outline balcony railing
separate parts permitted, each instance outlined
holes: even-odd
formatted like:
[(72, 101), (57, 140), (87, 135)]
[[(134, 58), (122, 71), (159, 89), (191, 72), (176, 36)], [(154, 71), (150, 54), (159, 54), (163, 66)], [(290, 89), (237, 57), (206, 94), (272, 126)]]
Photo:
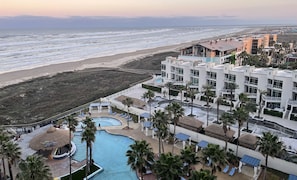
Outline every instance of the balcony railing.
[(263, 96), (263, 99), (266, 101), (281, 101), (281, 97), (277, 97), (267, 96)]
[(245, 93), (249, 98), (253, 98), (257, 97), (257, 93)]
[(288, 104), (291, 105), (297, 105), (297, 100), (295, 100), (289, 99)]

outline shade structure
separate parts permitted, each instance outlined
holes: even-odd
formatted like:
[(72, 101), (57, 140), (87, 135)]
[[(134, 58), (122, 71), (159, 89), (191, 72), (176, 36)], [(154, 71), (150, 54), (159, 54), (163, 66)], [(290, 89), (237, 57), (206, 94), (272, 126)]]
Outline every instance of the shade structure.
[(146, 112), (141, 114), (140, 113), (140, 117), (146, 118), (150, 118), (150, 114)]
[(182, 141), (183, 146), (183, 150), (185, 147), (185, 143), (188, 139), (189, 141), (189, 146), (191, 143), (191, 136), (187, 135), (183, 133), (179, 133), (175, 135), (176, 139), (180, 140), (181, 141)]
[(183, 133), (178, 133), (178, 135), (177, 133), (175, 137), (179, 140), (183, 141), (187, 141), (190, 137), (190, 136)]
[(247, 155), (244, 155), (241, 159), (240, 161), (244, 163), (254, 167), (258, 167), (260, 164), (260, 160), (251, 156)]
[(208, 146), (208, 142), (203, 140), (199, 142), (199, 144), (198, 142), (196, 146), (200, 147), (201, 148), (206, 148)]
[(288, 178), (288, 180), (297, 180), (297, 176), (292, 174), (290, 174)]
[(143, 123), (143, 127), (147, 128), (151, 128), (152, 126), (152, 122), (148, 121), (147, 121)]
[[(29, 146), (31, 148), (35, 150), (51, 150), (56, 148), (65, 146), (65, 145), (69, 144), (69, 130), (59, 129), (56, 128), (52, 126), (45, 132), (36, 136), (30, 141)], [(72, 135), (71, 139), (73, 137), (73, 133)]]

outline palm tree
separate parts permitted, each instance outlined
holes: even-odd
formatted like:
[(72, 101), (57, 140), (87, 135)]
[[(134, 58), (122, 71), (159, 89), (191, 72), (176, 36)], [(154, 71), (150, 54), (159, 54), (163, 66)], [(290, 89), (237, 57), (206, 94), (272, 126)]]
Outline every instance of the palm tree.
[(217, 109), (217, 123), (219, 123), (220, 111), (219, 107), (222, 103), (223, 101), (223, 97), (221, 96), (219, 96), (216, 101)]
[(148, 103), (150, 107), (149, 112), (150, 110), (150, 117), (151, 115), (151, 106), (153, 99), (155, 96), (154, 92), (150, 90), (149, 90), (143, 94), (143, 98), (144, 97), (148, 99)]
[(21, 163), (20, 161), (19, 166), (20, 172), (17, 174), (16, 179), (21, 180), (50, 180), (52, 179), (52, 175), (51, 174), (50, 169), (44, 162), (41, 156), (36, 155), (32, 155), (27, 157), (26, 160), (21, 160)]
[(278, 136), (274, 135), (269, 132), (263, 132), (263, 134), (259, 141), (259, 150), (263, 155), (265, 158), (265, 164), (264, 179), (266, 179), (266, 174), (268, 162), (268, 158), (269, 156), (274, 157), (278, 155), (282, 150), (283, 148), (283, 146), (282, 142), (278, 139)]
[(220, 171), (222, 165), (223, 167), (226, 163), (227, 165), (226, 154), (225, 152), (222, 148), (221, 150), (219, 145), (212, 144), (208, 144), (208, 146), (202, 150), (203, 158), (205, 161), (207, 160), (211, 161), (210, 165), (212, 169), (212, 175), (218, 168)]
[(200, 161), (198, 161), (198, 157), (196, 156), (196, 152), (189, 146), (188, 145), (185, 149), (181, 150), (181, 156), (180, 154), (182, 161), (183, 161), (185, 170), (188, 175), (190, 174), (191, 166), (196, 164)]
[[(156, 110), (152, 119), (154, 129), (155, 128), (157, 128), (157, 135), (159, 142), (159, 156), (161, 153), (161, 140), (163, 137), (168, 135), (168, 129), (167, 116), (164, 111), (158, 110), (157, 112)], [(162, 146), (163, 148), (163, 144), (162, 142)]]
[(182, 168), (183, 167), (183, 163), (179, 155), (173, 155), (173, 154), (169, 152), (170, 153), (162, 154), (156, 162), (154, 166), (154, 171), (159, 179), (164, 180), (175, 180), (180, 179), (180, 177), (184, 175), (184, 172)]
[(128, 165), (130, 165), (132, 169), (139, 172), (141, 177), (141, 179), (143, 179), (143, 175), (146, 171), (145, 167), (148, 166), (150, 166), (151, 162), (153, 162), (154, 155), (152, 149), (149, 145), (145, 140), (137, 141), (137, 139), (134, 143), (129, 146), (130, 148), (126, 153), (127, 158), (128, 156)]
[[(244, 108), (248, 115), (249, 115), (250, 112), (254, 112), (256, 109), (256, 104), (252, 102), (248, 99), (248, 96), (244, 93), (243, 93), (239, 94), (239, 96), (240, 106)], [(247, 118), (246, 121), (246, 127), (248, 133), (249, 131), (249, 118)]]
[(16, 144), (11, 141), (10, 141), (5, 144), (5, 156), (7, 160), (9, 170), (10, 178), (12, 180), (13, 180), (13, 176), (11, 167), (14, 163), (16, 160), (20, 159), (21, 151), (20, 152), (21, 148), (17, 145), (19, 144)]
[(181, 85), (179, 88), (180, 97), (181, 99), (180, 100), (182, 103), (183, 99), (182, 101), (183, 94), (183, 90), (186, 90), (186, 86)]
[(68, 116), (66, 119), (68, 123), (69, 133), (69, 152), (68, 150), (69, 156), (69, 179), (72, 180), (71, 162), (72, 160), (71, 151), (72, 147), (71, 140), (71, 132), (75, 132), (76, 127), (78, 124), (78, 123), (77, 119), (72, 116)]
[(239, 140), (241, 129), (242, 126), (244, 122), (246, 122), (249, 117), (249, 115), (247, 111), (242, 107), (238, 107), (237, 109), (233, 111), (233, 115), (234, 119), (236, 119), (238, 123), (238, 136), (237, 141), (236, 156), (238, 156), (238, 150)]
[(7, 132), (3, 130), (5, 129), (1, 128), (0, 129), (0, 153), (2, 161), (3, 171), (4, 176), (6, 175), (5, 160), (4, 162), (5, 152), (5, 146), (9, 140), (9, 136)]
[(266, 94), (267, 92), (268, 91), (258, 89), (259, 93), (259, 101), (258, 108), (259, 106), (258, 113), (258, 118), (261, 118), (260, 115), (263, 107), (262, 102), (262, 96)]
[[(96, 128), (95, 124), (92, 120), (91, 118), (87, 117), (86, 118), (83, 123), (87, 125), (84, 128), (84, 132), (83, 130), (82, 135), (81, 142), (86, 141), (86, 169), (85, 176), (87, 180), (88, 173), (90, 172), (90, 163), (91, 165), (93, 163), (92, 158), (92, 144), (95, 140), (95, 134), (97, 129)], [(90, 157), (89, 155), (90, 152)]]
[[(126, 97), (126, 98), (124, 101), (123, 99), (123, 103), (126, 107), (127, 105), (128, 115), (129, 116), (130, 116), (129, 111), (130, 107), (133, 103), (133, 101), (130, 97)], [(129, 128), (129, 120), (128, 118), (127, 122), (128, 130)]]
[(237, 90), (238, 86), (236, 83), (229, 83), (227, 84), (226, 85), (226, 89), (229, 89), (230, 91), (230, 113), (232, 111), (233, 105), (233, 94), (236, 88)]
[(171, 96), (170, 92), (173, 85), (173, 82), (167, 82), (165, 85), (166, 88), (167, 86), (168, 90), (168, 96), (170, 102), (170, 94)]
[(205, 170), (201, 169), (200, 171), (194, 171), (192, 175), (189, 179), (190, 180), (216, 180), (217, 178), (217, 177), (211, 174), (209, 170)]
[(187, 96), (190, 97), (191, 101), (191, 112), (190, 116), (193, 116), (193, 100), (195, 99), (195, 95), (199, 92), (193, 89), (190, 89), (188, 92)]
[(232, 115), (232, 114), (225, 112), (224, 112), (221, 117), (221, 121), (223, 125), (223, 128), (225, 136), (225, 151), (227, 151), (228, 140), (227, 135), (228, 128), (227, 126), (231, 127), (230, 126), (230, 125), (235, 123), (234, 119)]
[(208, 127), (209, 112), (209, 104), (210, 98), (215, 96), (214, 92), (210, 90), (213, 88), (211, 85), (205, 85), (202, 87), (204, 91), (203, 92), (206, 97), (207, 105), (206, 103), (207, 107), (207, 125)]
[[(166, 107), (166, 110), (168, 110), (170, 115), (174, 116), (173, 117), (172, 122), (173, 120), (174, 125), (174, 129), (173, 134), (175, 137), (176, 129), (176, 125), (178, 122), (180, 117), (184, 116), (184, 108), (179, 104), (175, 102), (174, 102), (170, 104)], [(172, 153), (174, 153), (174, 142), (172, 148)]]

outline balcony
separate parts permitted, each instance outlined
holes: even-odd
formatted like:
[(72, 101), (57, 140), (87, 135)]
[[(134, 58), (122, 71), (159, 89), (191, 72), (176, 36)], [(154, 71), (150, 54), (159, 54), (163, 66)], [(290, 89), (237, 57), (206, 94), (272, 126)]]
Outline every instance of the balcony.
[(234, 79), (224, 78), (225, 83), (226, 82), (230, 82), (235, 83), (235, 80)]
[(296, 107), (297, 103), (297, 100), (295, 100), (289, 99), (288, 102), (289, 105), (295, 105)]
[(263, 100), (271, 102), (280, 102), (281, 101), (281, 97), (277, 97), (267, 96), (262, 96), (263, 98)]
[(206, 77), (207, 79), (211, 79), (216, 80), (216, 76), (212, 76), (208, 75)]
[(267, 84), (267, 88), (273, 88), (273, 85), (271, 84)]
[(293, 87), (293, 91), (296, 91), (297, 93), (297, 87)]
[(244, 93), (246, 94), (248, 98), (257, 98), (257, 93)]

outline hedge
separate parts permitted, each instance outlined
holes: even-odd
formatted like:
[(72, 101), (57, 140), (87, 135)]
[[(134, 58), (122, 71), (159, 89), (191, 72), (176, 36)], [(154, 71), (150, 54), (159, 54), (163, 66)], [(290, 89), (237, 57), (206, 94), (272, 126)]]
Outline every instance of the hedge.
[(143, 88), (154, 91), (160, 93), (161, 93), (162, 89), (162, 88), (150, 85), (144, 84), (142, 84), (142, 88)]
[(282, 118), (283, 116), (283, 112), (276, 111), (274, 110), (270, 110), (265, 108), (264, 110), (264, 114), (267, 114), (273, 116)]
[[(203, 101), (207, 101), (207, 97), (205, 96), (201, 96), (201, 99), (199, 100)], [(209, 102), (212, 103), (213, 103), (214, 99), (213, 98), (209, 98)]]

